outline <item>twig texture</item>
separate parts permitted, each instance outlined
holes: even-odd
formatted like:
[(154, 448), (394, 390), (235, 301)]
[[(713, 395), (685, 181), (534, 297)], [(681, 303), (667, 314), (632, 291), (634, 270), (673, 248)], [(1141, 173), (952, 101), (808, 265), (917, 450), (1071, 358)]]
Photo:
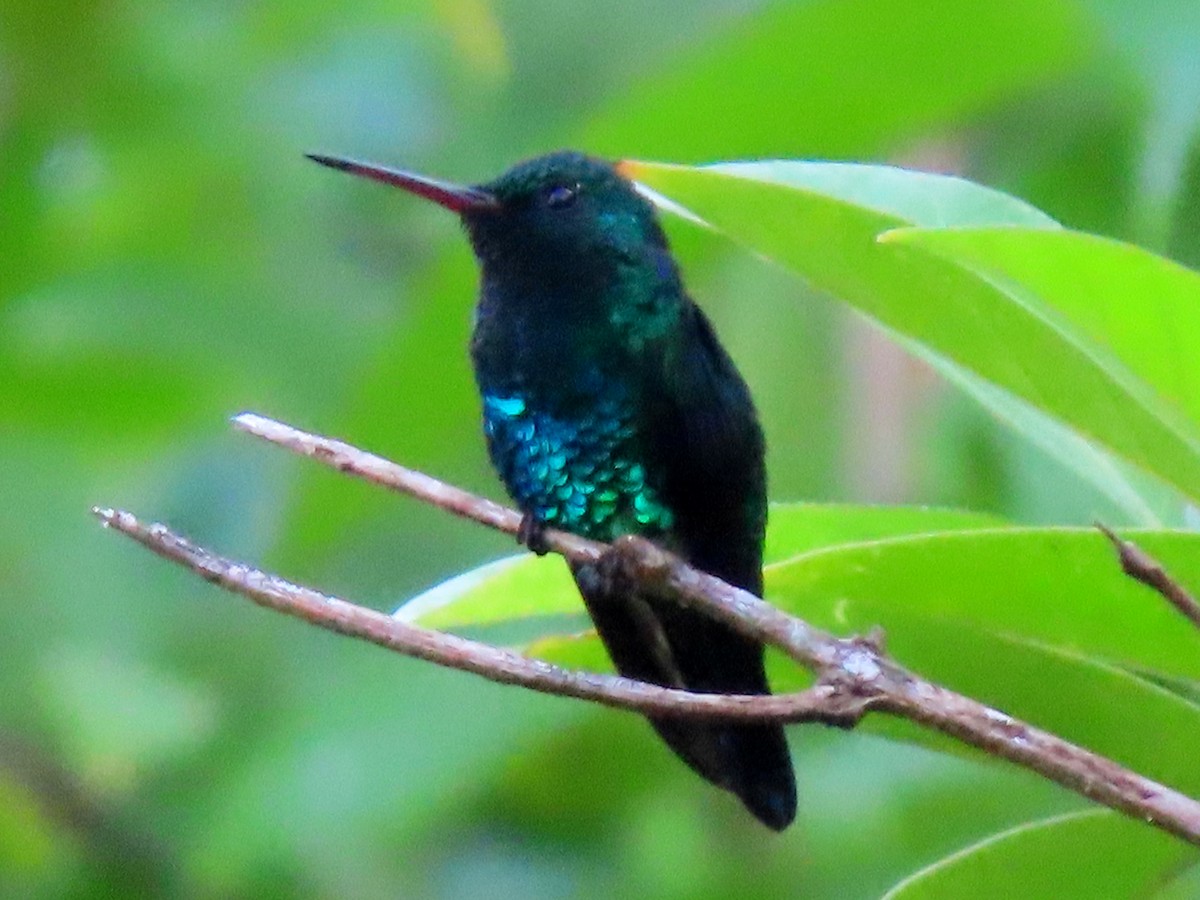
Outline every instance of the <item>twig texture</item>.
[[(913, 674), (884, 653), (879, 637), (839, 638), (775, 608), (756, 597), (693, 568), (641, 538), (623, 538), (609, 546), (550, 529), (544, 534), (546, 547), (577, 563), (598, 563), (662, 597), (701, 610), (750, 637), (778, 647), (815, 675), (815, 684), (804, 692), (772, 696), (735, 696), (700, 694), (663, 688), (618, 677), (570, 671), (493, 646), (426, 629), (283, 580), (208, 552), (160, 525), (145, 525), (127, 512), (97, 508), (100, 521), (213, 582), (263, 605), (323, 627), (442, 665), (479, 674), (494, 681), (584, 699), (647, 714), (786, 721), (817, 721), (849, 727), (870, 710), (901, 717), (1024, 767), (1097, 802), (1147, 822), (1196, 845), (1200, 845), (1200, 803), (1091, 752)], [(245, 413), (233, 420), (237, 428), (349, 473), (509, 534), (518, 534), (519, 513), (338, 441), (309, 434), (263, 417)]]
[(1200, 605), (1182, 585), (1173, 578), (1159, 562), (1133, 542), (1123, 539), (1104, 524), (1097, 522), (1096, 526), (1115, 547), (1123, 573), (1154, 590), (1170, 603), (1196, 627), (1200, 627)]

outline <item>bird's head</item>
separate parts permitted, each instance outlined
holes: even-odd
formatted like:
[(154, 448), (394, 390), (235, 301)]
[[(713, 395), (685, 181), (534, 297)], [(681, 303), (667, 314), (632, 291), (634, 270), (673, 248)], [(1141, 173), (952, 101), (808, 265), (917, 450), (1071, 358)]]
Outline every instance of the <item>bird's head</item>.
[(456, 185), (413, 173), (335, 157), (312, 154), (308, 158), (327, 166), (398, 187), (450, 209), (461, 217), (485, 272), (530, 278), (594, 274), (605, 278), (618, 268), (650, 263), (667, 246), (653, 207), (619, 171), (619, 166), (575, 152), (560, 151), (522, 162), (491, 181), (475, 186)]

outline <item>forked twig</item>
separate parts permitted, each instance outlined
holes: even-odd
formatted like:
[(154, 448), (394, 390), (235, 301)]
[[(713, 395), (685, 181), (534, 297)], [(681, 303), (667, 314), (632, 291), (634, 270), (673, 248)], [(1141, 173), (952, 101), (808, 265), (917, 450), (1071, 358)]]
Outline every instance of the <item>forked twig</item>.
[[(695, 569), (642, 538), (623, 538), (609, 546), (550, 529), (545, 532), (545, 546), (574, 562), (612, 564), (646, 591), (705, 612), (752, 638), (778, 647), (815, 675), (815, 685), (804, 692), (772, 696), (726, 696), (672, 690), (622, 678), (567, 670), (497, 647), (426, 629), (289, 582), (211, 553), (160, 525), (145, 525), (127, 512), (98, 508), (100, 520), (161, 555), (252, 601), (339, 633), (364, 639), (404, 654), (475, 673), (493, 680), (650, 714), (783, 721), (817, 721), (849, 727), (870, 711), (901, 717), (1018, 764), (1088, 798), (1200, 845), (1200, 803), (1089, 751), (915, 675), (885, 654), (877, 638), (839, 638), (777, 609), (749, 593)], [(522, 517), (514, 511), (336, 440), (313, 435), (251, 413), (235, 417), (235, 427), (344, 471), (507, 533), (517, 534)]]

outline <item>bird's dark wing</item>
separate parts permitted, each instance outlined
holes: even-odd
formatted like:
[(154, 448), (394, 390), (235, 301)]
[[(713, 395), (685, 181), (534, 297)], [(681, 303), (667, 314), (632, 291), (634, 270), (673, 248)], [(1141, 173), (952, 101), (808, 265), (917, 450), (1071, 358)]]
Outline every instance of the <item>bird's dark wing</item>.
[(645, 405), (650, 411), (644, 424), (653, 468), (659, 476), (665, 501), (675, 514), (673, 537), (677, 550), (695, 566), (761, 596), (762, 587), (762, 546), (766, 520), (765, 444), (750, 392), (701, 310), (688, 300), (680, 325), (683, 336), (665, 347), (657, 373), (658, 383), (646, 386), (655, 401)]
[[(681, 331), (662, 350), (660, 364), (649, 368), (644, 420), (640, 424), (647, 464), (675, 518), (670, 533), (657, 538), (697, 567), (761, 595), (761, 556), (766, 507), (763, 440), (749, 392), (700, 309), (687, 301)], [(627, 676), (702, 692), (768, 694), (761, 646), (704, 615), (655, 598), (606, 596), (602, 588), (576, 575), (586, 602), (617, 669)], [(796, 803), (794, 776), (781, 725), (727, 725), (661, 718), (651, 722), (671, 748), (703, 776), (738, 795), (758, 818), (775, 829), (783, 828), (794, 819)]]
[[(762, 547), (766, 516), (764, 442), (749, 391), (700, 309), (689, 302), (684, 322), (685, 336), (664, 355), (657, 409), (644, 424), (657, 460), (651, 467), (660, 479), (666, 504), (674, 511), (674, 525), (666, 543), (694, 566), (761, 596), (762, 589)], [(661, 609), (661, 617), (686, 685), (691, 689), (711, 692), (768, 693), (760, 646), (706, 616), (673, 606)]]

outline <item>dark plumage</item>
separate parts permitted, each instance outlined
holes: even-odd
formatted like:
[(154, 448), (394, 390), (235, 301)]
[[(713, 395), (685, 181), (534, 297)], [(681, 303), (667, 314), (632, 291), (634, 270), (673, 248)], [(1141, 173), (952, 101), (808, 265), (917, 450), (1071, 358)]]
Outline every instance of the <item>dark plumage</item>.
[[(392, 183), (460, 213), (483, 271), (471, 348), (490, 457), (507, 488), (530, 521), (606, 541), (625, 533), (642, 534), (678, 553), (698, 567), (759, 595), (766, 506), (763, 438), (748, 390), (700, 309), (687, 297), (653, 208), (612, 165), (567, 151), (529, 160), (479, 188), (464, 188), (362, 164), (316, 156), (317, 162)], [(760, 645), (695, 612), (642, 596), (613, 596), (592, 571), (575, 571), (585, 604), (618, 671), (629, 677), (703, 692), (768, 693)], [(764, 824), (782, 830), (795, 816), (795, 783), (783, 730), (777, 725), (733, 725), (672, 719), (651, 721), (672, 749), (703, 777), (735, 793)]]

